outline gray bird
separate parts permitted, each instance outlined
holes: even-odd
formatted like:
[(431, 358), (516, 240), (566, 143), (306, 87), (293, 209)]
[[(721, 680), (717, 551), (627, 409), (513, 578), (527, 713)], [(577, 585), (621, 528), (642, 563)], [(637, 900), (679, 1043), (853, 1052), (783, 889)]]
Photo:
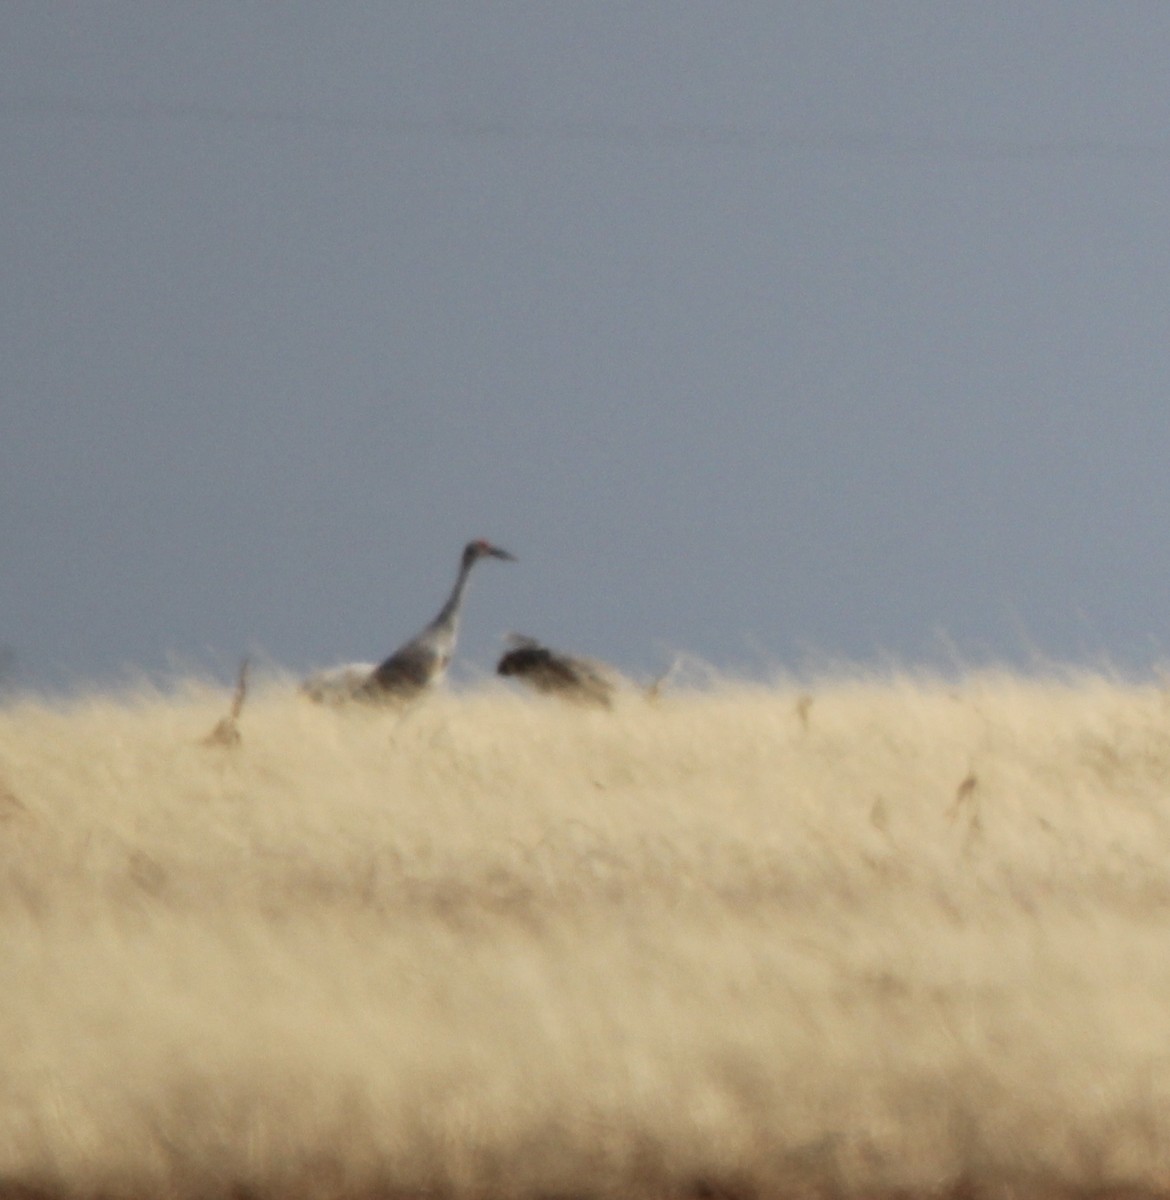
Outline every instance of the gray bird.
[(508, 561), (517, 561), (512, 554), (482, 539), (468, 543), (463, 552), (460, 567), (451, 593), (437, 616), (419, 633), (379, 664), (351, 664), (318, 673), (305, 681), (301, 689), (314, 700), (336, 702), (351, 699), (375, 702), (412, 699), (441, 679), (451, 659), (457, 639), (460, 612), (469, 575), (476, 562), (488, 556)]
[(511, 647), (500, 659), (496, 668), (499, 675), (518, 679), (542, 693), (553, 694), (575, 703), (610, 708), (618, 674), (604, 664), (592, 659), (569, 655), (552, 649), (525, 635), (511, 634), (508, 640)]
[(442, 609), (430, 624), (377, 666), (359, 691), (363, 698), (412, 697), (441, 678), (451, 659), (457, 638), (459, 617), (464, 594), (472, 568), (481, 558), (489, 556), (508, 561), (516, 561), (512, 554), (482, 539), (468, 543), (463, 552), (460, 567), (452, 591)]

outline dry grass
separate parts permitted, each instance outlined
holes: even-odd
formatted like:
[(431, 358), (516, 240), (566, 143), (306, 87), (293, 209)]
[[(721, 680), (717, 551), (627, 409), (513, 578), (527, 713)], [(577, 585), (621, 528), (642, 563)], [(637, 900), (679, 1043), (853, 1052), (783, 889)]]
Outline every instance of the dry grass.
[(956, 683), (907, 677), (756, 688), (726, 684), (659, 700), (619, 697), (612, 712), (573, 709), (495, 689), (431, 699), (406, 713), (313, 706), (279, 680), (253, 686), (234, 741), (204, 744), (227, 699), (209, 687), (0, 708), (0, 1194), (39, 1196), (309, 1197), (1082, 1195), (1163, 1192), (1170, 1181), (1170, 707), (1161, 689), (1092, 677), (1040, 680), (984, 673)]

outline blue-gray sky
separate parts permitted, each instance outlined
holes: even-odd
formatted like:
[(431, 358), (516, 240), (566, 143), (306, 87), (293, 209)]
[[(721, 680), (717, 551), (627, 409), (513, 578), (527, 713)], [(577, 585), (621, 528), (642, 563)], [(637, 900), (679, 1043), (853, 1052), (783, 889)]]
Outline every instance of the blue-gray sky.
[(466, 539), (485, 535), (516, 552), (520, 565), (484, 564), (472, 580), (460, 652), (465, 668), (490, 669), (503, 632), (514, 629), (648, 673), (684, 649), (732, 671), (829, 660), (935, 662), (943, 644), (968, 661), (1099, 660), (1142, 671), (1163, 660), (1170, 623), (1170, 70), (1170, 5), (1159, 3), (603, 3), (26, 3), (1, 13), (0, 641), (16, 651), (22, 682), (57, 686), (189, 662), (228, 672), (240, 652), (258, 652), (292, 669), (385, 654), (438, 609)]

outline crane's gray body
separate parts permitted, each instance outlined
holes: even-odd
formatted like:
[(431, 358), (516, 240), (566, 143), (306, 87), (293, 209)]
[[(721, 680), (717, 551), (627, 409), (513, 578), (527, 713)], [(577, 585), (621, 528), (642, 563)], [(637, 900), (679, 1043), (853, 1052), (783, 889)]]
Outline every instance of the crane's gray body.
[(552, 649), (525, 635), (513, 634), (509, 637), (510, 648), (497, 663), (497, 674), (516, 678), (540, 692), (552, 694), (577, 703), (609, 708), (618, 680), (617, 672), (596, 660), (569, 655)]
[(453, 655), (458, 633), (460, 613), (470, 572), (478, 559), (489, 556), (515, 562), (514, 556), (484, 540), (469, 542), (463, 552), (458, 573), (450, 595), (436, 617), (418, 634), (377, 665), (355, 664), (320, 673), (307, 680), (303, 689), (311, 698), (328, 702), (350, 699), (370, 701), (407, 700), (415, 697), (441, 679)]
[(442, 609), (426, 627), (377, 666), (361, 689), (362, 698), (379, 699), (391, 697), (410, 698), (442, 678), (452, 657), (458, 634), (460, 611), (471, 570), (480, 558), (488, 556), (514, 561), (511, 554), (482, 540), (469, 543), (464, 549), (458, 573), (452, 591)]

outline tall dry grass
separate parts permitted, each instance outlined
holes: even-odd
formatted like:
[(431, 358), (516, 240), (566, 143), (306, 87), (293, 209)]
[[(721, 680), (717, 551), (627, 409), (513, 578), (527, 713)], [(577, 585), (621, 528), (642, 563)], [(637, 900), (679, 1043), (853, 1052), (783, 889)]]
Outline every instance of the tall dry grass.
[(1161, 688), (1089, 676), (1035, 680), (992, 672), (955, 682), (907, 676), (759, 687), (724, 684), (593, 712), (493, 689), (431, 699), (405, 713), (317, 708), (274, 679), (247, 700), (236, 743), (203, 744), (228, 700), (209, 686), (0, 708), (0, 1193), (52, 1196), (303, 1197), (350, 1196), (1056, 1195), (1165, 1190), (1170, 1178), (1170, 703)]

